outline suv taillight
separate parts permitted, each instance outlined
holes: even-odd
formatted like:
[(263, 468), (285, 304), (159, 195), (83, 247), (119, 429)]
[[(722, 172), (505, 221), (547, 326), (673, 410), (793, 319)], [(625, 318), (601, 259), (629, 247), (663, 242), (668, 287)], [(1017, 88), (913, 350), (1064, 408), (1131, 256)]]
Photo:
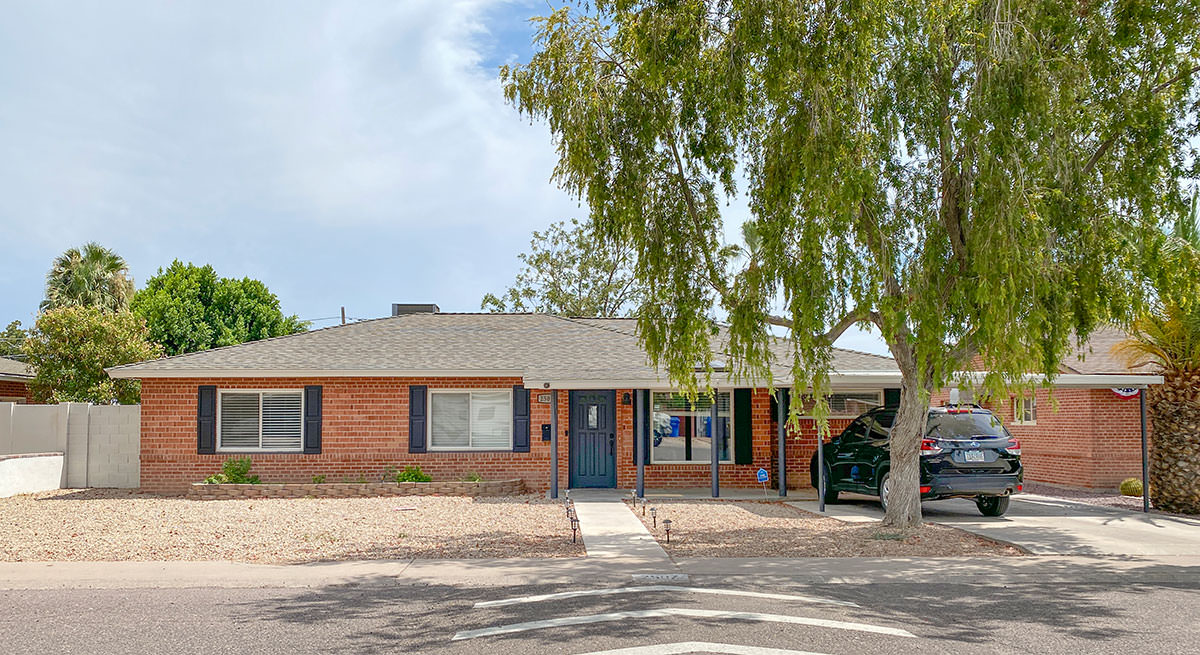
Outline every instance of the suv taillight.
[(1007, 445), (1003, 450), (1008, 453), (1014, 455), (1021, 456), (1021, 448), (1019, 440), (1014, 438), (1009, 441)]
[(943, 452), (945, 450), (939, 446), (937, 440), (933, 439), (923, 439), (921, 443), (921, 448), (920, 453), (922, 456), (929, 455), (935, 455)]

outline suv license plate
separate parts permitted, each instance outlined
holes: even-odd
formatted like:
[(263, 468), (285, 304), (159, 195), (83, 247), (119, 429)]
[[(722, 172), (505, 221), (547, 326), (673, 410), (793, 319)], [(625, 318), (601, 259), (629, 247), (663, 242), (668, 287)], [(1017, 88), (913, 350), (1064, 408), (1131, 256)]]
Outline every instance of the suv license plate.
[(963, 452), (965, 462), (985, 462), (985, 453), (981, 450), (967, 450)]

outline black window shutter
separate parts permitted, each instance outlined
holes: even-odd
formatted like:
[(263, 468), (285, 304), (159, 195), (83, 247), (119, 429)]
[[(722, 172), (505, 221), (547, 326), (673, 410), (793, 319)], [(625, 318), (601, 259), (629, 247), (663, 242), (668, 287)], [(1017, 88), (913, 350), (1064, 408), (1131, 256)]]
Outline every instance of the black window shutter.
[(317, 454), (321, 452), (323, 406), (322, 408), (323, 392), (322, 386), (318, 385), (305, 386), (304, 393), (303, 450), (304, 454)]
[[(645, 456), (645, 462), (646, 466), (650, 466), (652, 459), (651, 455), (652, 441), (652, 435), (654, 426), (651, 420), (652, 401), (651, 397), (652, 393), (646, 390), (634, 390), (635, 402), (634, 408), (636, 412), (640, 412), (644, 431), (640, 438), (643, 439)], [(636, 466), (636, 448), (633, 457), (633, 461)], [(643, 396), (646, 398), (647, 402), (642, 402)], [(635, 440), (639, 437), (635, 434)]]
[(734, 389), (733, 396), (733, 401), (735, 464), (753, 464), (752, 450), (753, 440), (752, 390), (747, 388)]
[(513, 386), (513, 452), (530, 452), (530, 391), (522, 386)]
[(410, 392), (409, 413), (409, 453), (426, 453), (427, 415), (427, 387), (423, 385), (412, 385), (408, 388)]
[(216, 386), (210, 385), (202, 385), (198, 387), (197, 422), (198, 454), (215, 454), (216, 431), (217, 395)]
[(898, 388), (885, 388), (883, 391), (884, 406), (890, 408), (898, 408), (900, 404), (900, 394), (901, 390)]

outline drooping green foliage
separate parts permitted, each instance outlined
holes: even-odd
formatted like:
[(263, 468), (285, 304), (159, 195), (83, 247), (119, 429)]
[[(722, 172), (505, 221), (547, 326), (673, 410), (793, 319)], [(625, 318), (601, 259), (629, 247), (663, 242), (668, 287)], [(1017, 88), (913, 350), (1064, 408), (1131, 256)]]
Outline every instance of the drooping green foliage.
[[(906, 528), (920, 522), (916, 461), (928, 397), (977, 356), (989, 372), (988, 386), (997, 391), (1035, 370), (1053, 377), (1074, 333), (1084, 340), (1099, 321), (1127, 319), (1161, 253), (1150, 233), (1184, 208), (1179, 180), (1192, 174), (1187, 143), (1196, 126), (1200, 0), (991, 2), (936, 0), (795, 3), (770, 0), (599, 1), (591, 11), (558, 10), (541, 19), (531, 61), (501, 69), (506, 96), (523, 113), (548, 124), (558, 145), (557, 181), (586, 201), (597, 230), (635, 248), (637, 277), (647, 290), (639, 315), (639, 332), (651, 357), (682, 387), (694, 387), (696, 362), (708, 363), (714, 308), (727, 314), (731, 327), (728, 361), (742, 375), (767, 378), (769, 323), (787, 328), (797, 390), (827, 391), (832, 342), (852, 324), (873, 323), (886, 340), (902, 375), (901, 405), (892, 439), (890, 523)], [(733, 249), (722, 242), (724, 201), (741, 191), (749, 198), (751, 248)]]
[(5, 329), (0, 334), (0, 357), (18, 358), (23, 357), (23, 345), (28, 332), (21, 328), (21, 322), (17, 320), (9, 323)]
[(574, 316), (628, 316), (640, 301), (640, 288), (633, 274), (633, 253), (628, 244), (615, 243), (596, 232), (593, 225), (573, 219), (569, 222), (554, 223), (544, 232), (534, 231), (530, 244), (530, 252), (518, 255), (523, 267), (512, 286), (499, 296), (486, 294), (480, 308), (495, 312), (535, 312)]
[(153, 340), (162, 344), (169, 355), (179, 354), (305, 331), (309, 325), (296, 317), (283, 315), (277, 298), (262, 282), (248, 278), (239, 279), (219, 278), (209, 264), (202, 267), (175, 261), (166, 270), (160, 269), (134, 297), (131, 310), (146, 320)]
[(107, 312), (119, 312), (127, 309), (134, 292), (133, 280), (129, 276), (128, 267), (124, 259), (113, 251), (94, 242), (89, 242), (81, 249), (72, 247), (55, 259), (46, 277), (45, 298), (39, 307), (43, 310), (74, 306), (95, 307)]
[(35, 376), (29, 385), (36, 402), (80, 402), (133, 404), (139, 401), (140, 385), (137, 380), (112, 379), (105, 373), (104, 368), (160, 357), (162, 353), (161, 346), (150, 341), (145, 322), (129, 312), (109, 313), (94, 307), (65, 307), (42, 312), (31, 330), (24, 349), (26, 360), (34, 369)]

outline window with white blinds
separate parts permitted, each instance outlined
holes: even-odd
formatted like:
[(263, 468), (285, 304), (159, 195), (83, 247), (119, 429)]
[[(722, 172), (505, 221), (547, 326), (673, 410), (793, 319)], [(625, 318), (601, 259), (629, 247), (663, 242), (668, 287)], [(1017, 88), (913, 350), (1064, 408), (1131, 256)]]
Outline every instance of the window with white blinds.
[(303, 396), (301, 391), (222, 391), (218, 411), (218, 448), (222, 450), (295, 452), (302, 450), (303, 425), (302, 421)]
[(506, 450), (512, 448), (512, 428), (513, 424), (512, 395), (511, 390), (493, 391), (452, 391), (430, 390), (429, 447), (436, 450)]

